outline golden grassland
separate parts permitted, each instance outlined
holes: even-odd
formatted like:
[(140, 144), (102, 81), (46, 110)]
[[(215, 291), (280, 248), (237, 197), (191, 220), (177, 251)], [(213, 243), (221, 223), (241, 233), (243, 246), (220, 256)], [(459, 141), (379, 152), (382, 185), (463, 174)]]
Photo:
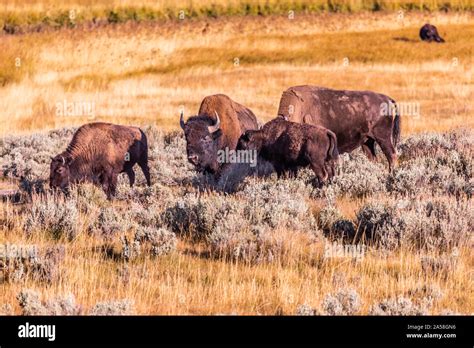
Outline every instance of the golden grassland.
[(68, 0), (64, 1), (52, 0), (28, 1), (14, 0), (1, 0), (0, 5), (0, 25), (43, 28), (73, 27), (77, 24), (102, 21), (110, 23), (117, 23), (129, 21), (142, 22), (142, 21), (175, 19), (185, 16), (189, 18), (200, 18), (225, 16), (246, 15), (256, 16), (295, 13), (356, 13), (366, 11), (378, 12), (383, 11), (472, 11), (474, 7), (472, 0), (203, 0), (191, 1), (187, 0), (165, 1), (142, 0), (138, 2), (130, 0), (100, 0), (96, 1), (86, 0)]
[[(164, 23), (120, 24), (93, 29), (64, 29), (54, 32), (0, 37), (0, 75), (2, 108), (0, 112), (1, 135), (26, 133), (88, 122), (88, 116), (56, 117), (56, 105), (64, 101), (94, 103), (95, 119), (125, 124), (156, 125), (166, 130), (178, 129), (178, 110), (182, 104), (188, 116), (196, 112), (203, 97), (215, 93), (224, 93), (251, 108), (262, 122), (275, 117), (281, 92), (291, 85), (312, 84), (342, 89), (373, 90), (389, 95), (399, 102), (420, 103), (421, 117), (404, 117), (402, 135), (427, 131), (439, 132), (461, 127), (474, 127), (472, 83), (474, 27), (471, 13), (407, 13), (402, 20), (394, 13), (363, 13), (353, 14), (297, 15), (293, 21), (283, 16), (190, 20)], [(371, 252), (359, 262), (325, 258), (322, 244), (310, 244), (306, 236), (290, 231), (277, 231), (286, 235), (292, 252), (279, 262), (255, 265), (205, 258), (205, 247), (180, 239), (178, 252), (160, 259), (144, 257), (129, 264), (130, 279), (125, 283), (119, 271), (125, 266), (94, 251), (100, 242), (84, 233), (67, 245), (64, 280), (46, 287), (31, 281), (24, 284), (0, 284), (0, 303), (16, 303), (15, 297), (23, 287), (38, 289), (47, 298), (72, 292), (80, 304), (89, 307), (101, 300), (127, 298), (134, 299), (138, 314), (208, 314), (225, 313), (248, 314), (294, 314), (297, 306), (304, 303), (317, 307), (327, 293), (334, 293), (343, 285), (337, 280), (342, 273), (348, 285), (358, 291), (363, 302), (362, 312), (366, 313), (373, 303), (389, 297), (411, 294), (426, 285), (440, 286), (444, 296), (434, 304), (433, 314), (447, 308), (467, 314), (474, 312), (472, 277), (474, 262), (472, 250), (467, 247), (460, 250), (458, 267), (447, 273), (441, 271), (428, 276), (421, 270), (420, 258), (426, 255), (407, 248), (386, 256)], [(26, 238), (21, 231), (9, 230), (0, 233), (0, 243), (48, 245), (54, 242), (43, 235)], [(423, 43), (418, 40), (418, 28), (427, 21), (435, 23), (447, 42), (441, 45)], [(342, 199), (336, 204), (346, 217), (351, 218), (366, 199)], [(56, 1), (42, 1), (27, 5), (42, 11)], [(21, 9), (23, 2), (9, 0), (7, 10)], [(86, 6), (90, 2), (76, 0), (65, 3)], [(321, 208), (321, 202), (313, 201), (315, 213)], [(22, 209), (1, 204), (3, 210)], [(21, 66), (15, 67), (15, 58), (20, 58)]]
[[(419, 103), (421, 116), (403, 119), (404, 134), (428, 130), (443, 131), (462, 125), (472, 126), (472, 80), (474, 27), (471, 14), (410, 14), (400, 21), (396, 14), (342, 15), (300, 16), (290, 21), (287, 17), (239, 18), (142, 25), (131, 23), (90, 30), (66, 29), (52, 33), (4, 36), (0, 42), (0, 80), (2, 87), (1, 135), (87, 122), (88, 117), (57, 117), (57, 103), (88, 103), (93, 106), (95, 119), (128, 124), (155, 124), (167, 129), (177, 128), (178, 108), (183, 104), (187, 116), (196, 113), (201, 99), (209, 94), (224, 93), (251, 108), (261, 120), (268, 120), (275, 116), (281, 91), (292, 85), (311, 84), (343, 89), (372, 90), (386, 94), (403, 103)], [(417, 39), (420, 24), (430, 20), (437, 24), (448, 41), (442, 45), (422, 43)]]
[[(355, 289), (362, 299), (361, 313), (367, 313), (372, 305), (386, 298), (405, 296), (417, 303), (429, 294), (429, 288), (439, 288), (442, 292), (442, 298), (434, 302), (431, 312), (435, 314), (447, 309), (463, 313), (471, 313), (474, 309), (472, 301), (473, 292), (471, 272), (474, 262), (472, 252), (467, 246), (459, 250), (457, 267), (449, 271), (443, 270), (427, 273), (421, 269), (421, 258), (426, 256), (437, 257), (437, 253), (426, 253), (404, 248), (394, 254), (384, 256), (377, 250), (370, 250), (360, 261), (325, 257), (323, 244), (310, 243), (307, 235), (291, 231), (274, 231), (283, 235), (291, 253), (276, 261), (257, 265), (243, 262), (228, 262), (207, 257), (205, 248), (182, 239), (178, 246), (178, 252), (158, 258), (145, 256), (130, 263), (118, 262), (97, 251), (103, 246), (98, 240), (84, 233), (73, 242), (62, 241), (67, 245), (65, 260), (61, 266), (64, 271), (61, 280), (46, 286), (30, 280), (20, 283), (1, 284), (0, 303), (14, 304), (15, 313), (20, 313), (16, 297), (22, 288), (37, 289), (46, 300), (70, 293), (74, 294), (76, 301), (86, 308), (90, 308), (97, 302), (124, 298), (133, 299), (138, 314), (239, 314), (292, 315), (302, 303), (318, 308), (326, 295), (345, 288)], [(17, 231), (10, 231), (0, 239), (1, 243), (44, 246), (59, 242), (51, 240), (43, 234), (27, 239)]]

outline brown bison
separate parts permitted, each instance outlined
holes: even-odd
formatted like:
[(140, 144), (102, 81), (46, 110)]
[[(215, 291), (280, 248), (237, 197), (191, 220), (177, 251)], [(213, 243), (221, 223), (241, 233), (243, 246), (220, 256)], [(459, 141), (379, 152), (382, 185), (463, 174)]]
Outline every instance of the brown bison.
[(305, 85), (292, 87), (283, 92), (279, 105), (278, 116), (294, 122), (321, 126), (327, 128), (336, 134), (339, 153), (350, 152), (361, 146), (369, 158), (374, 159), (376, 154), (375, 149), (375, 142), (380, 146), (389, 163), (390, 172), (397, 161), (396, 147), (400, 137), (400, 117), (397, 106), (394, 100), (387, 96), (369, 91), (356, 91), (334, 90), (326, 88)]
[(145, 176), (148, 185), (151, 186), (148, 162), (148, 148), (146, 136), (142, 130), (136, 127), (123, 126), (106, 123), (90, 123), (80, 127), (75, 133), (72, 140), (65, 151), (53, 158), (50, 167), (50, 187), (67, 191), (69, 185), (84, 182), (90, 182), (103, 188), (109, 199), (115, 195), (118, 173), (126, 172), (128, 176), (132, 187), (136, 178), (133, 167), (137, 162)]
[(334, 175), (336, 162), (338, 158), (337, 141), (336, 135), (332, 131), (320, 126), (314, 126), (307, 124), (301, 124), (287, 121), (281, 118), (277, 118), (265, 124), (260, 130), (250, 130), (245, 132), (239, 140), (237, 150), (256, 150), (260, 157), (272, 163), (279, 178), (284, 172), (289, 171), (292, 175), (296, 176), (299, 167), (310, 166), (321, 184)]
[(424, 25), (423, 25), (420, 30), (419, 35), (422, 41), (432, 42), (434, 41), (440, 43), (444, 43), (445, 41), (438, 33), (437, 28), (433, 25), (432, 25), (428, 23)]
[(218, 161), (218, 152), (226, 149), (231, 150), (235, 150), (239, 137), (247, 130), (258, 129), (257, 119), (251, 110), (222, 94), (218, 94), (205, 97), (202, 102), (197, 116), (192, 116), (185, 123), (181, 112), (180, 125), (184, 131), (187, 144), (187, 155), (189, 162), (195, 166), (197, 170), (219, 175), (225, 164)]

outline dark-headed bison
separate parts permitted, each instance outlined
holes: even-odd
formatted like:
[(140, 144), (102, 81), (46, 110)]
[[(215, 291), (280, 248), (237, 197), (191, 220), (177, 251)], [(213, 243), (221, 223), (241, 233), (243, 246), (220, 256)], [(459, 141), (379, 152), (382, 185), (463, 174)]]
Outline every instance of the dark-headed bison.
[(128, 175), (131, 187), (134, 183), (135, 177), (133, 167), (137, 162), (145, 176), (148, 185), (151, 185), (148, 163), (148, 148), (146, 136), (142, 130), (136, 127), (123, 126), (106, 123), (91, 123), (82, 126), (77, 130), (66, 150), (53, 158), (50, 167), (50, 187), (66, 191), (71, 184), (86, 182), (90, 182), (103, 188), (109, 199), (115, 195), (118, 174), (124, 172)]
[(222, 94), (218, 94), (205, 97), (202, 102), (197, 116), (192, 116), (185, 123), (182, 113), (180, 119), (180, 126), (184, 131), (187, 144), (186, 150), (189, 162), (195, 166), (197, 170), (204, 171), (218, 175), (226, 163), (219, 163), (218, 158), (218, 154), (219, 150), (235, 150), (239, 137), (247, 130), (258, 129), (257, 119), (251, 110)]
[(437, 28), (433, 25), (432, 25), (428, 23), (421, 27), (419, 34), (422, 41), (442, 43), (446, 41), (439, 35)]
[(296, 176), (298, 167), (310, 166), (321, 184), (334, 175), (335, 167), (338, 157), (337, 142), (336, 135), (331, 131), (323, 127), (289, 122), (281, 118), (277, 118), (265, 124), (260, 130), (249, 130), (242, 135), (237, 146), (237, 150), (257, 151), (259, 156), (272, 163), (279, 177), (287, 171)]

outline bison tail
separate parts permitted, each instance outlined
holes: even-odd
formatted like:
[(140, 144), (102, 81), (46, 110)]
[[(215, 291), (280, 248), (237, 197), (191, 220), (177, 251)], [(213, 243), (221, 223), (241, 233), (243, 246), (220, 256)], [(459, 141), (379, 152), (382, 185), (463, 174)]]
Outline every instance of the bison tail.
[(339, 155), (337, 143), (337, 139), (335, 133), (332, 133), (334, 132), (328, 130), (329, 144), (330, 144), (329, 147), (327, 155), (327, 159), (330, 160), (337, 160)]
[(395, 101), (391, 100), (395, 107), (395, 116), (393, 120), (392, 137), (392, 142), (395, 148), (396, 148), (400, 141), (401, 129), (401, 119), (398, 107)]

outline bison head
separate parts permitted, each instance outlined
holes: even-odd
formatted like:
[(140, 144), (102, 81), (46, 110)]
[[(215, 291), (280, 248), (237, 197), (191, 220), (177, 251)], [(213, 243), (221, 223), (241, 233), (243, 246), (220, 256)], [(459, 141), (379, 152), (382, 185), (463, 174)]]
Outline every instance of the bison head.
[(237, 150), (255, 150), (259, 153), (262, 148), (264, 140), (264, 135), (263, 130), (259, 129), (261, 130), (247, 130), (244, 134), (243, 133), (239, 139), (237, 146)]
[(188, 161), (196, 167), (200, 171), (206, 171), (212, 173), (217, 173), (219, 166), (217, 160), (217, 152), (219, 149), (220, 139), (222, 135), (222, 131), (220, 128), (220, 121), (218, 113), (216, 112), (216, 120), (215, 124), (212, 124), (212, 119), (206, 116), (197, 116), (190, 118), (185, 124), (183, 117), (183, 113), (181, 113), (180, 120), (180, 126), (184, 131), (187, 144), (186, 146)]
[(69, 184), (70, 170), (70, 166), (72, 159), (71, 157), (65, 154), (61, 154), (54, 157), (51, 162), (50, 169), (50, 188), (63, 190), (64, 191), (68, 189)]

